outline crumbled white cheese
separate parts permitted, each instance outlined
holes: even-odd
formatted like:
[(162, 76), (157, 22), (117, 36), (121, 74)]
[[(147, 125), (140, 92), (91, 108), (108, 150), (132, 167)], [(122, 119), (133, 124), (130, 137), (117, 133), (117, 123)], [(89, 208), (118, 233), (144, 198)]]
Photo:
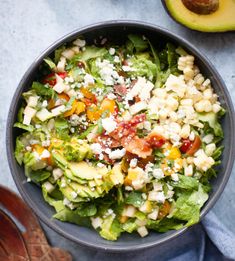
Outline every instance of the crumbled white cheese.
[(96, 229), (100, 227), (101, 227), (101, 226), (103, 222), (103, 220), (99, 217), (93, 218), (95, 217), (91, 217), (91, 222), (94, 229)]
[(75, 199), (78, 195), (75, 191), (73, 191), (70, 193), (72, 197), (73, 198)]
[(118, 149), (113, 151), (109, 154), (109, 158), (112, 159), (118, 159), (122, 158), (125, 154), (126, 152), (125, 148), (121, 149)]
[(72, 43), (75, 45), (79, 47), (84, 47), (86, 45), (86, 41), (78, 38), (79, 39), (77, 39)]
[(86, 87), (90, 85), (91, 83), (91, 85), (95, 83), (93, 76), (89, 74), (86, 74), (84, 77), (84, 86)]
[(141, 102), (138, 102), (134, 104), (131, 106), (130, 106), (129, 110), (132, 115), (136, 114), (141, 111), (146, 109), (147, 107), (147, 103), (145, 102), (139, 101)]
[(111, 93), (110, 92), (107, 96), (108, 99), (113, 100), (117, 98), (115, 94)]
[(162, 170), (163, 169), (157, 168), (153, 170), (153, 174), (152, 174), (154, 178), (159, 179), (160, 179), (164, 178), (164, 174)]
[(177, 173), (173, 173), (171, 176), (171, 179), (176, 182), (179, 181), (179, 177)]
[(112, 55), (116, 54), (115, 53), (115, 49), (114, 48), (110, 48), (109, 50), (109, 54)]
[(107, 133), (110, 133), (115, 130), (115, 129), (117, 125), (116, 121), (113, 121), (115, 120), (111, 117), (103, 119), (102, 120), (102, 125), (104, 129), (105, 129)]
[(161, 192), (154, 191), (150, 191), (148, 197), (149, 200), (152, 201), (157, 201), (159, 203), (164, 203), (165, 201), (165, 197), (164, 192), (160, 191)]
[(202, 138), (202, 141), (206, 143), (207, 144), (211, 143), (212, 142), (214, 138), (213, 134), (208, 134)]
[(130, 167), (133, 168), (135, 168), (137, 166), (137, 162), (138, 162), (137, 158), (132, 158), (134, 159), (131, 159), (130, 163)]
[(98, 143), (94, 143), (90, 145), (90, 147), (93, 152), (93, 153), (97, 154), (101, 154), (102, 152), (102, 148), (100, 144)]

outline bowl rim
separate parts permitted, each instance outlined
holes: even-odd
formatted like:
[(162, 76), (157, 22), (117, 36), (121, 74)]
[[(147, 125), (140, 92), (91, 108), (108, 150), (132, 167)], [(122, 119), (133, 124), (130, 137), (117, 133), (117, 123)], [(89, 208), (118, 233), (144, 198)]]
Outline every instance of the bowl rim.
[[(235, 147), (235, 117), (233, 104), (225, 84), (220, 75), (208, 58), (203, 54), (193, 45), (182, 37), (177, 35), (169, 30), (155, 24), (142, 21), (132, 20), (126, 20), (120, 19), (118, 20), (109, 20), (92, 24), (78, 28), (69, 33), (64, 35), (54, 42), (40, 54), (28, 68), (21, 79), (16, 89), (11, 102), (8, 114), (6, 128), (6, 146), (8, 163), (13, 178), (18, 190), (28, 205), (39, 218), (42, 221), (52, 229), (61, 235), (68, 239), (87, 247), (94, 249), (112, 252), (127, 252), (133, 250), (140, 250), (160, 245), (171, 239), (178, 237), (191, 228), (184, 228), (180, 230), (175, 230), (169, 235), (156, 241), (138, 244), (135, 247), (131, 246), (125, 246), (115, 245), (109, 246), (97, 243), (96, 245), (80, 239), (72, 235), (67, 233), (56, 224), (50, 221), (39, 209), (35, 209), (33, 201), (25, 191), (15, 168), (13, 163), (14, 157), (11, 144), (13, 139), (11, 130), (14, 120), (15, 101), (18, 100), (21, 95), (23, 88), (23, 84), (31, 73), (41, 62), (45, 57), (59, 46), (65, 42), (79, 34), (81, 35), (90, 31), (103, 28), (104, 29), (111, 26), (115, 27), (116, 26), (139, 27), (142, 29), (150, 29), (158, 33), (160, 33), (184, 46), (188, 49), (198, 58), (203, 62), (222, 87), (221, 90), (222, 91), (229, 108), (229, 119), (231, 126), (231, 147)], [(206, 206), (201, 211), (200, 216), (200, 220), (204, 217), (213, 206), (221, 195), (227, 183), (231, 173), (235, 156), (235, 150), (230, 149), (229, 154), (228, 163), (226, 167), (222, 181), (217, 191), (209, 199)]]

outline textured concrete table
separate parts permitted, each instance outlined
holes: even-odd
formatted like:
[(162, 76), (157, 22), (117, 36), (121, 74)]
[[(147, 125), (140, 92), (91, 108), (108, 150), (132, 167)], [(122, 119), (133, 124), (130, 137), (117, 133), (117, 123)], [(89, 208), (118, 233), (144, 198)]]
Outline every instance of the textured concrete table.
[[(76, 28), (96, 22), (115, 19), (127, 19), (140, 20), (153, 23), (166, 28), (191, 41), (202, 53), (206, 54), (222, 76), (226, 83), (235, 104), (235, 33), (215, 34), (206, 34), (197, 32), (193, 32), (177, 24), (168, 17), (159, 0), (150, 0), (146, 1), (136, 0), (45, 0), (30, 1), (24, 0), (19, 1), (15, 0), (2, 0), (0, 10), (0, 23), (1, 27), (0, 34), (0, 123), (0, 183), (5, 185), (17, 191), (11, 176), (7, 162), (5, 146), (5, 125), (10, 102), (17, 85), (23, 74), (31, 63), (47, 46), (60, 37)], [(231, 231), (235, 232), (234, 219), (235, 221), (235, 215), (224, 214), (223, 208), (225, 204), (233, 204), (235, 196), (235, 170), (233, 173), (223, 194), (213, 209), (216, 214)], [(81, 247), (63, 238), (44, 226), (50, 242), (54, 245), (66, 248), (74, 255), (74, 260), (100, 260), (99, 254)], [(113, 256), (108, 260), (115, 260)], [(115, 254), (116, 260), (120, 259)]]

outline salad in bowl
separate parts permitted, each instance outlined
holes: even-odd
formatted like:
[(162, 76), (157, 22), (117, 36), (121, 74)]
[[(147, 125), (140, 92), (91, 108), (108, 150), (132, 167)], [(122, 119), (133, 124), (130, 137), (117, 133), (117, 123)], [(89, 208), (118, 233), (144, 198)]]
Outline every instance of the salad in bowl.
[(118, 45), (109, 41), (105, 38), (98, 38), (91, 45), (81, 38), (60, 47), (49, 57), (45, 59), (34, 82), (29, 90), (23, 93), (23, 102), (18, 114), (18, 119), (14, 126), (23, 130), (16, 140), (15, 157), (18, 163), (24, 166), (28, 182), (33, 182), (41, 187), (44, 199), (56, 210), (53, 218), (83, 226), (93, 227), (106, 240), (116, 240), (124, 232), (132, 233), (136, 231), (143, 237), (148, 235), (149, 230), (163, 232), (193, 225), (199, 221), (201, 208), (207, 200), (211, 188), (210, 179), (216, 175), (216, 166), (219, 165), (223, 147), (219, 145), (224, 136), (219, 120), (225, 112), (221, 105), (210, 81), (201, 74), (193, 56), (188, 53), (182, 48), (166, 42), (165, 46), (152, 44), (144, 35), (129, 34), (125, 43)]

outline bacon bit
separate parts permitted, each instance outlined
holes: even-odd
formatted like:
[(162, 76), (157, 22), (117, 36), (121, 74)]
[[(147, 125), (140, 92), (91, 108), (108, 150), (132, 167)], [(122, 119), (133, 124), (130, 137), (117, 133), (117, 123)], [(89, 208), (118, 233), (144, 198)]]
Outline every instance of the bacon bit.
[(95, 142), (99, 143), (102, 147), (103, 149), (108, 148), (115, 148), (120, 147), (120, 141), (113, 138), (105, 134), (103, 134), (101, 135), (97, 137), (96, 136)]
[(122, 63), (122, 65), (127, 66), (129, 65), (128, 60), (123, 60)]
[(135, 103), (139, 102), (140, 101), (142, 100), (138, 97), (140, 96), (136, 96), (135, 98), (134, 96)]
[(132, 159), (136, 158), (137, 160), (137, 166), (144, 169), (146, 165), (150, 162), (154, 162), (155, 158), (154, 159), (154, 155), (151, 155), (145, 158), (141, 158), (136, 155), (131, 153), (127, 151), (123, 159), (124, 159), (125, 162), (129, 164)]
[(124, 148), (129, 152), (133, 154), (135, 154), (142, 158), (146, 158), (152, 154), (152, 149), (148, 142), (144, 139), (136, 136), (130, 140), (128, 144), (125, 144)]
[(127, 89), (125, 85), (126, 84), (121, 84), (123, 85), (114, 85), (114, 92), (118, 93), (117, 94), (122, 96), (126, 94), (127, 93)]
[(137, 80), (133, 80), (130, 85), (130, 89), (132, 89), (137, 82)]
[(150, 145), (153, 148), (160, 148), (164, 145), (166, 141), (165, 138), (164, 138), (161, 136), (157, 134), (153, 133), (152, 133), (148, 135), (146, 139), (146, 140)]

